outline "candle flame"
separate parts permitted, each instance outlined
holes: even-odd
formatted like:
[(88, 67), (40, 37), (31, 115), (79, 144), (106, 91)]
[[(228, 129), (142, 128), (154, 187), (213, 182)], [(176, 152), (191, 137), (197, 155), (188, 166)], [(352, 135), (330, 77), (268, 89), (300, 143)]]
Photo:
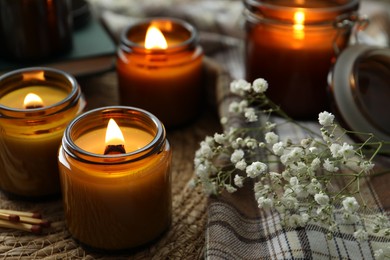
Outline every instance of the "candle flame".
[(111, 145), (124, 145), (125, 143), (124, 137), (122, 133), (122, 132), (117, 124), (114, 119), (111, 118), (108, 123), (106, 132), (105, 141), (106, 146)]
[(305, 13), (301, 11), (298, 11), (294, 13), (294, 23), (293, 27), (294, 31), (294, 38), (299, 39), (304, 39), (305, 36), (304, 31)]
[(44, 71), (39, 71), (35, 72), (29, 72), (23, 73), (23, 79), (24, 81), (29, 80), (45, 80)]
[(145, 43), (144, 45), (146, 49), (167, 49), (168, 45), (166, 40), (164, 36), (160, 30), (157, 27), (153, 26), (149, 26), (148, 30), (147, 31), (145, 39)]
[(43, 100), (37, 95), (33, 93), (28, 93), (30, 94), (27, 94), (24, 100), (24, 108), (39, 108), (44, 106)]

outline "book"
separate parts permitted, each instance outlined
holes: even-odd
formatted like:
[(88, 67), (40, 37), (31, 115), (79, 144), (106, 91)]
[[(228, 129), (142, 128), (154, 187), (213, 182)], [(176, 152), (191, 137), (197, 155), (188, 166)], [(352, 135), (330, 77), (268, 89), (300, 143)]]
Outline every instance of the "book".
[(116, 45), (111, 37), (100, 22), (92, 16), (87, 23), (73, 32), (73, 46), (71, 50), (66, 53), (59, 55), (41, 62), (23, 62), (6, 60), (0, 58), (0, 74), (13, 70), (29, 67), (33, 67), (37, 66), (55, 68), (67, 72), (76, 77), (89, 75), (103, 72), (114, 68), (115, 64)]

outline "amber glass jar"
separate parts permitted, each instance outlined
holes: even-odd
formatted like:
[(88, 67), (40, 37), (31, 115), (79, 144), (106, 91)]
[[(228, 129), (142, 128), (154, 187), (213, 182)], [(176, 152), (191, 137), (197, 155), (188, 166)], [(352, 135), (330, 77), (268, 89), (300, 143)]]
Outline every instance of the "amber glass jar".
[[(118, 52), (117, 67), (121, 104), (139, 107), (147, 110), (153, 113), (163, 122), (166, 127), (175, 127), (188, 122), (199, 113), (202, 96), (202, 64), (203, 52), (198, 42), (197, 32), (193, 26), (183, 21), (169, 18), (157, 18), (147, 20), (129, 27), (123, 32)], [(167, 48), (145, 48), (146, 31), (151, 26), (158, 28), (162, 33), (167, 43)]]
[[(163, 124), (153, 115), (147, 111), (132, 107), (105, 107), (93, 110), (81, 115), (70, 123), (65, 132), (58, 158), (63, 195), (64, 208), (67, 225), (72, 236), (85, 245), (96, 249), (108, 251), (132, 249), (149, 243), (153, 241), (169, 228), (171, 221), (171, 179), (170, 175), (171, 159), (171, 150)], [(123, 143), (117, 145), (123, 146), (123, 150), (113, 154), (105, 152), (107, 148), (105, 137), (108, 122), (111, 118), (115, 121), (124, 137)]]
[(53, 55), (65, 52), (72, 48), (72, 27), (71, 0), (0, 0), (0, 37), (1, 35), (0, 52), (1, 56), (10, 59), (26, 61), (35, 61), (43, 58), (47, 58)]
[[(0, 138), (0, 188), (8, 194), (27, 199), (36, 199), (60, 194), (60, 187), (57, 162), (57, 154), (66, 125), (83, 110), (85, 103), (78, 84), (72, 76), (62, 71), (46, 68), (29, 68), (10, 72), (0, 77), (0, 125), (1, 129)], [(37, 94), (42, 100), (39, 107), (35, 102), (31, 107), (23, 102), (28, 93)]]
[(318, 113), (328, 108), (329, 103), (326, 91), (327, 87), (327, 77), (329, 70), (336, 58), (337, 53), (346, 47), (350, 36), (351, 30), (357, 17), (355, 12), (359, 9), (359, 0), (340, 0), (336, 1), (322, 0), (307, 1), (265, 0), (245, 0), (246, 27), (245, 56), (246, 80), (251, 81), (261, 77), (267, 80), (270, 86), (267, 92), (268, 96), (286, 112), (291, 116), (298, 119), (312, 119), (317, 117)]

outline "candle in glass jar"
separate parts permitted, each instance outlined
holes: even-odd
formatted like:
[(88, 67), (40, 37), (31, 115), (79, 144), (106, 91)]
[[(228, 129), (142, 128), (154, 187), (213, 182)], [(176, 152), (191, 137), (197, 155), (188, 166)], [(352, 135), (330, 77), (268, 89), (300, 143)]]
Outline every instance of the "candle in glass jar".
[[(66, 125), (77, 115), (81, 112), (84, 107), (85, 103), (81, 95), (81, 91), (75, 79), (71, 76), (61, 71), (47, 68), (28, 68), (7, 73), (0, 77), (0, 126), (2, 130), (0, 136), (0, 188), (10, 196), (27, 199), (39, 199), (60, 194), (60, 188), (57, 161), (57, 154)], [(27, 99), (31, 95), (39, 99)]]
[(202, 61), (203, 53), (202, 49), (197, 43), (197, 32), (193, 26), (183, 21), (172, 19), (155, 19), (142, 22), (126, 29), (121, 38), (121, 44), (118, 51), (117, 70), (121, 102), (124, 105), (136, 106), (148, 110), (154, 114), (168, 127), (175, 127), (188, 122), (199, 113), (202, 95)]
[[(90, 111), (80, 116), (70, 123), (64, 135), (58, 159), (62, 186), (64, 205), (66, 219), (69, 230), (75, 239), (90, 247), (103, 250), (119, 250), (135, 248), (151, 242), (160, 236), (169, 226), (171, 222), (171, 184), (170, 175), (171, 153), (169, 144), (165, 137), (165, 130), (160, 121), (153, 115), (143, 110), (130, 107), (107, 107)], [(114, 130), (108, 126), (109, 121), (113, 121), (117, 132), (121, 133), (121, 138), (114, 134), (111, 139), (106, 137)]]
[[(319, 112), (328, 109), (327, 86), (327, 76), (338, 51), (343, 49), (348, 43), (352, 21), (349, 21), (352, 12), (356, 11), (358, 7), (358, 0), (351, 0), (338, 3), (323, 0), (307, 1), (290, 1), (280, 0), (276, 1), (246, 0), (247, 13), (247, 20), (246, 29), (247, 33), (245, 45), (246, 49), (245, 59), (247, 80), (252, 81), (258, 78), (263, 78), (268, 81), (270, 86), (266, 94), (286, 112), (292, 117), (300, 119), (311, 119), (317, 117)], [(337, 28), (334, 26), (347, 21), (351, 23), (345, 28)]]

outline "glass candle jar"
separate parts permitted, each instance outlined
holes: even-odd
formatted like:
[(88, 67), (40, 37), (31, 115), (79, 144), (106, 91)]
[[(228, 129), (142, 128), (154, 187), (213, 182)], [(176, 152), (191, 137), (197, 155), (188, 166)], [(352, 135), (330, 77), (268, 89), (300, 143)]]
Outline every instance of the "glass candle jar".
[(0, 3), (0, 34), (1, 38), (0, 49), (1, 56), (11, 59), (18, 60), (37, 60), (70, 50), (72, 46), (72, 27), (71, 0), (2, 0)]
[[(170, 175), (171, 159), (171, 150), (163, 124), (151, 113), (138, 108), (116, 106), (118, 107), (105, 107), (93, 110), (81, 115), (69, 124), (64, 134), (62, 145), (58, 156), (65, 214), (68, 227), (74, 238), (83, 244), (96, 249), (107, 251), (131, 249), (149, 243), (157, 238), (170, 227), (171, 219), (171, 179)], [(116, 143), (110, 146), (105, 138), (109, 128), (108, 121), (114, 120), (123, 136), (122, 143)]]
[[(57, 155), (63, 133), (67, 124), (84, 109), (85, 103), (78, 84), (72, 76), (64, 72), (53, 69), (36, 67), (13, 71), (3, 75), (0, 78), (0, 188), (8, 194), (29, 199), (51, 196), (60, 194), (60, 188), (57, 161)], [(32, 99), (28, 101), (27, 94), (32, 94), (38, 95), (38, 99)]]
[(327, 94), (327, 76), (338, 52), (345, 48), (349, 40), (352, 28), (357, 17), (355, 13), (359, 6), (359, 0), (345, 0), (337, 1), (319, 0), (309, 1), (297, 0), (293, 1), (281, 0), (245, 0), (246, 12), (246, 30), (245, 53), (246, 80), (252, 81), (258, 78), (263, 78), (268, 81), (270, 87), (266, 94), (288, 114), (297, 119), (312, 119), (317, 117), (319, 112), (326, 110), (329, 104)]
[[(129, 27), (123, 32), (118, 52), (117, 69), (121, 103), (146, 109), (154, 114), (163, 122), (166, 127), (175, 127), (188, 122), (199, 113), (202, 94), (202, 63), (203, 53), (202, 49), (198, 44), (197, 32), (193, 26), (183, 21), (169, 18), (157, 18), (155, 19), (147, 20)], [(161, 34), (149, 34), (147, 41), (147, 30), (152, 27), (158, 30)], [(152, 46), (148, 46), (147, 42), (152, 42)], [(160, 38), (163, 45), (158, 45)]]

